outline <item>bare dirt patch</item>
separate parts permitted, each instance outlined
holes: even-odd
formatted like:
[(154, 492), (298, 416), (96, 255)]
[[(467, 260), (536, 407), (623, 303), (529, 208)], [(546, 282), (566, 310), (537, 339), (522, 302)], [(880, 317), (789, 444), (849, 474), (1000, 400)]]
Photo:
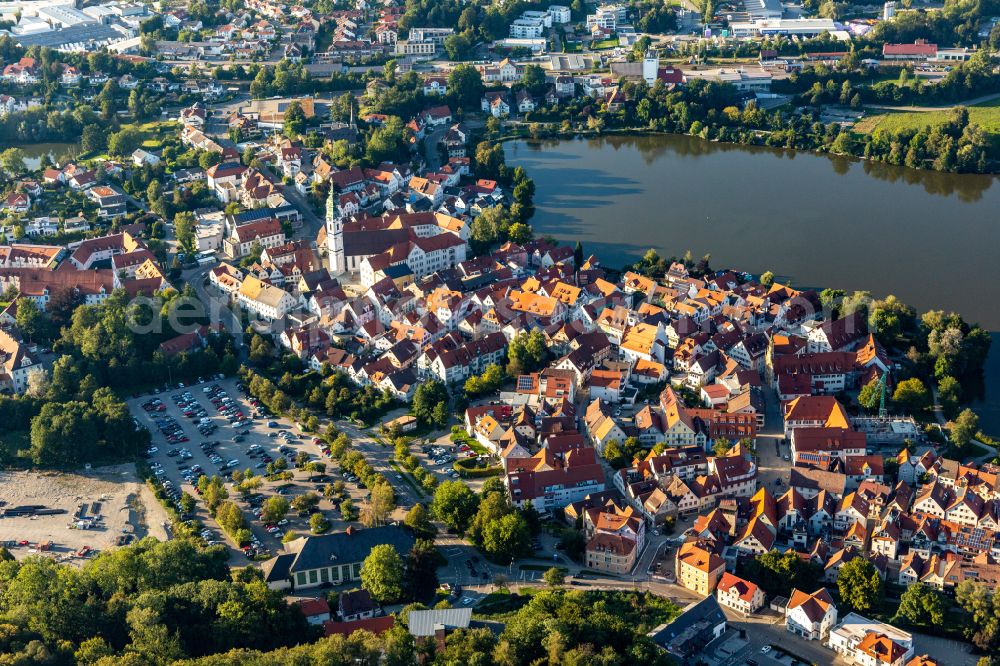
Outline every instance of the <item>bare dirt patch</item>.
[(18, 559), (34, 554), (48, 555), (60, 561), (80, 562), (94, 553), (150, 536), (163, 540), (168, 538), (166, 526), (167, 515), (146, 486), (137, 476), (133, 464), (92, 469), (78, 473), (38, 471), (0, 471), (0, 512), (14, 513), (13, 508), (32, 505), (65, 512), (48, 515), (5, 515), (0, 518), (0, 539)]

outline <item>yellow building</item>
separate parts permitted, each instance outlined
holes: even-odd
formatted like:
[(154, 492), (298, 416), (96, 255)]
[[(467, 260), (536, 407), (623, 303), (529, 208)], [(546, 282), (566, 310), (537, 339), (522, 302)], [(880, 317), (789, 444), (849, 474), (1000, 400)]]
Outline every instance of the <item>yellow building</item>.
[(703, 546), (702, 542), (696, 541), (692, 541), (682, 544), (678, 549), (675, 562), (677, 582), (684, 587), (697, 593), (706, 596), (712, 594), (725, 570), (725, 563), (723, 559)]

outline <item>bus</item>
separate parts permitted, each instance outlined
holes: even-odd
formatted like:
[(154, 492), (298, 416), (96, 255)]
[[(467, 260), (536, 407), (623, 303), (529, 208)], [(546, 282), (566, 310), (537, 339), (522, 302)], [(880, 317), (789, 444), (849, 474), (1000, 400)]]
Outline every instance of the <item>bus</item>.
[(217, 259), (214, 251), (206, 251), (200, 252), (197, 256), (197, 264), (200, 266), (216, 263)]

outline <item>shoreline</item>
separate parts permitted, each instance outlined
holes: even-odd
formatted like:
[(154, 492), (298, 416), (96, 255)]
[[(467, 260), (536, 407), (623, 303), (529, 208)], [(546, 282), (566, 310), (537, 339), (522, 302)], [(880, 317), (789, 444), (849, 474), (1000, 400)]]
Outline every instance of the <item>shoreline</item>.
[(745, 148), (767, 149), (777, 151), (792, 151), (796, 153), (809, 154), (852, 160), (857, 162), (904, 169), (918, 173), (1000, 178), (1000, 171), (971, 172), (946, 171), (929, 168), (917, 168), (901, 164), (896, 164), (853, 154), (832, 152), (818, 148), (793, 148), (751, 143), (742, 143), (717, 139), (707, 139), (696, 134), (673, 132), (667, 132), (645, 128), (630, 127), (607, 129), (598, 131), (583, 129), (564, 131), (560, 130), (535, 138), (530, 135), (504, 134), (496, 138), (486, 138), (482, 140), (503, 144), (511, 141), (540, 142), (547, 140), (562, 141), (574, 139), (598, 138), (604, 136), (670, 136), (694, 138), (708, 143)]

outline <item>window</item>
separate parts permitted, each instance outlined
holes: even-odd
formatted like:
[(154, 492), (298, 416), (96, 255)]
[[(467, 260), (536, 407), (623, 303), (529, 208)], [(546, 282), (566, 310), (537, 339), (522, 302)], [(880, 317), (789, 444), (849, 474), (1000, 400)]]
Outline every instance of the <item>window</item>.
[(315, 570), (311, 570), (307, 573), (309, 573), (309, 582), (310, 584), (314, 584), (318, 582), (317, 571)]

